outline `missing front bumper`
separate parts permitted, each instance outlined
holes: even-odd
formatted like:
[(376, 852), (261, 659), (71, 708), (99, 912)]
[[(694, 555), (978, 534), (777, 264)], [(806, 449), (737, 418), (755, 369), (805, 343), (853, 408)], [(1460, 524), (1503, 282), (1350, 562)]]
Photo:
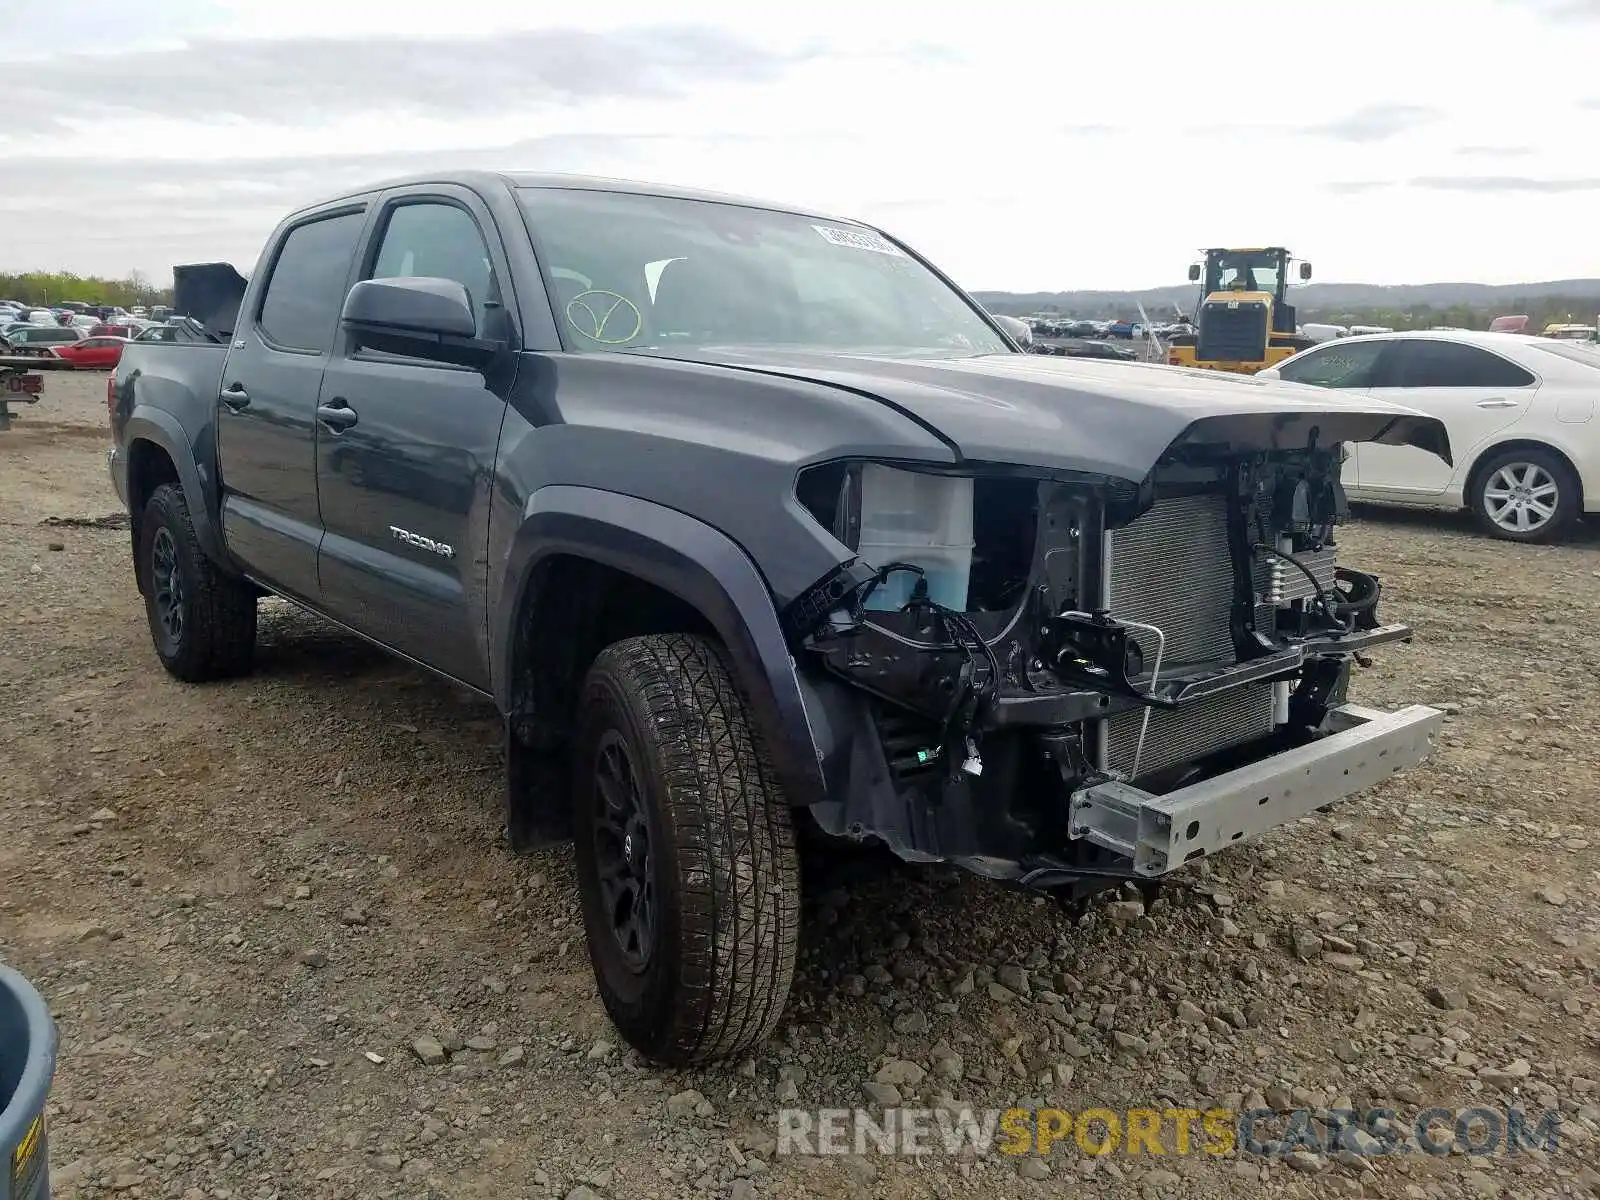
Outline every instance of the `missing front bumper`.
[(1147, 878), (1162, 875), (1191, 860), (1251, 838), (1374, 785), (1427, 759), (1445, 715), (1439, 710), (1418, 704), (1391, 713), (1349, 704), (1330, 710), (1328, 718), (1332, 733), (1316, 741), (1160, 796), (1120, 782), (1107, 781), (1076, 791), (1071, 798), (1071, 834), (1132, 860), (1133, 873)]

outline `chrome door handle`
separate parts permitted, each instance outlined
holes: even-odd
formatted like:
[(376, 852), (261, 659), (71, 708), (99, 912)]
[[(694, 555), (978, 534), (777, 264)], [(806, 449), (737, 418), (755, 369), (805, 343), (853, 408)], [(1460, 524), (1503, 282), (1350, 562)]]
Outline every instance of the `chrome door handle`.
[(1498, 409), (1514, 407), (1518, 406), (1519, 402), (1509, 398), (1495, 398), (1479, 401), (1476, 406), (1483, 409)]
[(356, 425), (358, 420), (356, 412), (341, 400), (336, 399), (333, 403), (316, 407), (316, 418), (333, 433), (340, 433)]

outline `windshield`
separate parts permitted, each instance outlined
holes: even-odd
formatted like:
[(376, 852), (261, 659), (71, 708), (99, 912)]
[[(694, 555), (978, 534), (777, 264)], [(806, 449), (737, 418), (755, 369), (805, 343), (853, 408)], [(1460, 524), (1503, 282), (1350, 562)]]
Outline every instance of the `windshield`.
[(1279, 287), (1281, 263), (1279, 256), (1272, 252), (1231, 251), (1214, 256), (1208, 260), (1205, 285), (1207, 293), (1234, 289), (1275, 293)]
[(781, 212), (725, 203), (583, 189), (523, 188), (517, 192), (535, 234), (549, 279), (565, 345), (576, 350), (670, 350), (708, 346), (785, 347), (882, 354), (959, 356), (1010, 352), (1010, 347), (971, 306), (923, 265), (872, 229)]

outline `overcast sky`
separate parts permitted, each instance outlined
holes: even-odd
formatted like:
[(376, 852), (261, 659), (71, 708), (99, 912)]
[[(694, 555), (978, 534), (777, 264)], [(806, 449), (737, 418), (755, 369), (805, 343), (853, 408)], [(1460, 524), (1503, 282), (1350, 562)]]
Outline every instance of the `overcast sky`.
[(1199, 245), (1286, 243), (1326, 280), (1392, 283), (1456, 280), (1504, 282), (1600, 276), (1600, 0), (1145, 0), (1144, 4), (808, 1), (804, 4), (614, 0), (599, 5), (268, 0), (176, 0), (98, 5), (1, 0), (0, 270), (39, 268), (166, 279), (172, 262), (229, 259), (248, 271), (277, 218), (296, 204), (417, 167), (502, 167), (614, 175), (743, 192), (864, 218), (894, 230), (972, 289), (1136, 288), (1178, 282)]

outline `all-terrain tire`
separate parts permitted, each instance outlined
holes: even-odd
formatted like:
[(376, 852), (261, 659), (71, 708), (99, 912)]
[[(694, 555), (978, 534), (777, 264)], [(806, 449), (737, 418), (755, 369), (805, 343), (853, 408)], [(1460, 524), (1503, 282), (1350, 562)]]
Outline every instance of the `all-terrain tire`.
[[(1522, 543), (1548, 543), (1561, 539), (1578, 518), (1581, 508), (1581, 483), (1563, 459), (1553, 452), (1539, 447), (1514, 448), (1495, 454), (1474, 471), (1468, 502), (1479, 527), (1491, 536)], [(1508, 507), (1504, 493), (1526, 482), (1533, 490), (1523, 501), (1536, 500), (1555, 510), (1546, 518), (1540, 509), (1525, 506), (1522, 512), (1537, 523), (1528, 528), (1517, 528), (1515, 506)]]
[[(799, 865), (790, 810), (718, 644), (703, 637), (675, 634), (635, 637), (609, 646), (596, 658), (581, 688), (574, 746), (575, 852), (588, 946), (601, 999), (624, 1040), (655, 1062), (682, 1065), (734, 1056), (764, 1041), (776, 1027), (787, 999), (795, 965), (800, 913)], [(641, 873), (655, 919), (647, 955), (638, 954), (639, 939), (617, 932), (619, 913), (634, 911), (601, 886), (604, 865), (637, 853), (634, 835), (648, 839)], [(625, 760), (633, 774), (638, 811), (629, 837), (618, 839), (602, 778), (616, 797), (617, 762)]]
[[(140, 528), (139, 565), (144, 587), (147, 616), (156, 653), (169, 674), (187, 682), (201, 682), (247, 674), (253, 659), (257, 626), (257, 594), (248, 582), (223, 572), (200, 547), (183, 492), (174, 484), (158, 486), (145, 507)], [(178, 582), (175, 597), (171, 581)]]

